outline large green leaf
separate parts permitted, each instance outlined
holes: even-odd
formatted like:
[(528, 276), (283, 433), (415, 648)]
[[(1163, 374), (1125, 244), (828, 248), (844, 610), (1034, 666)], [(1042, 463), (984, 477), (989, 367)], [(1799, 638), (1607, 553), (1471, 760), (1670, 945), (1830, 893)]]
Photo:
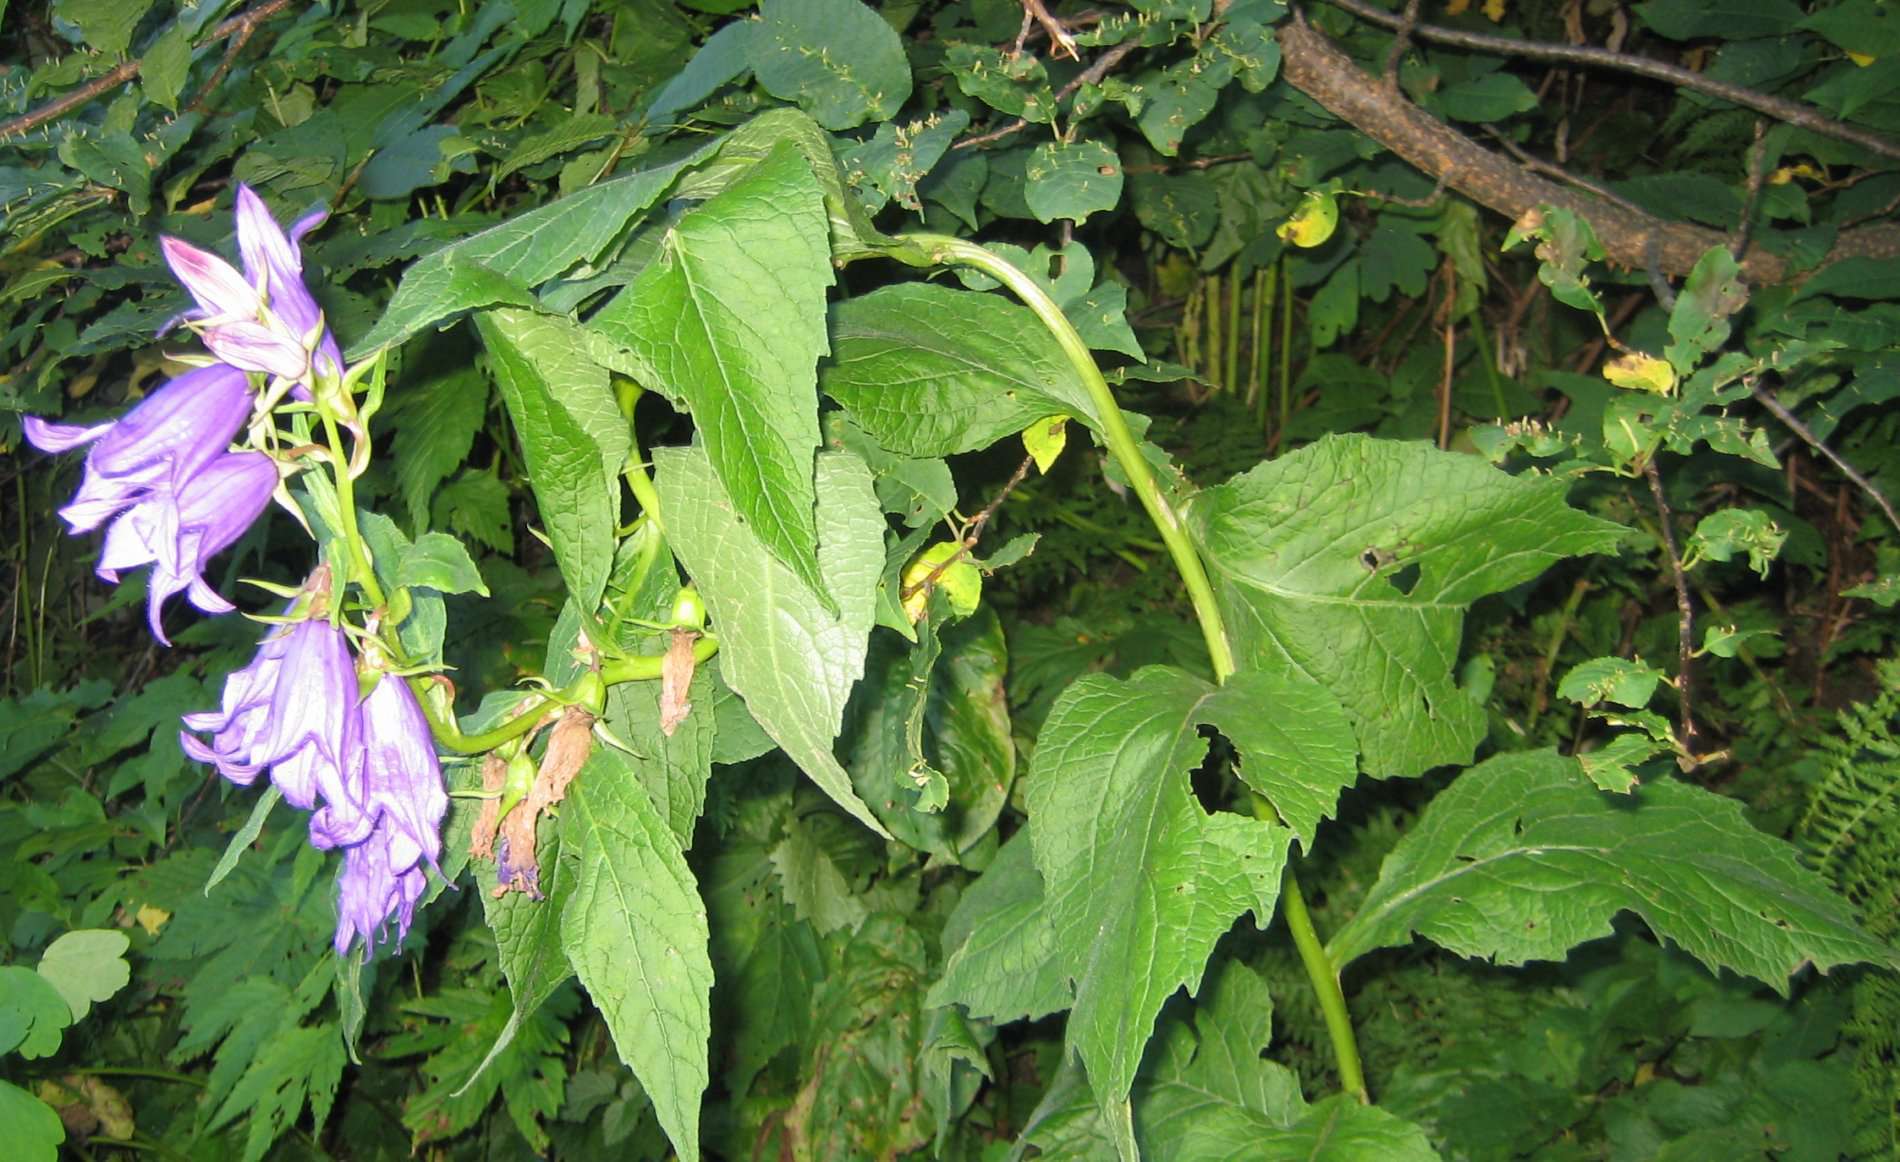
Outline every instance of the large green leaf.
[(1558, 959), (1582, 941), (1611, 934), (1613, 916), (1627, 909), (1712, 968), (1729, 968), (1762, 981), (1786, 995), (1789, 976), (1810, 963), (1821, 969), (1854, 962), (1894, 963), (1893, 952), (1855, 926), (1848, 906), (1796, 858), (1794, 848), (1759, 831), (1745, 819), (1741, 803), (1668, 778), (1645, 784), (1628, 797), (1604, 795), (1588, 782), (1575, 760), (1548, 750), (1499, 756), (1471, 769), (1437, 797), (1390, 854), (1359, 912), (1328, 944), (1333, 963), (1342, 966), (1373, 949), (1407, 943), (1415, 932), (1459, 954), (1517, 964), (1536, 959)]
[(1483, 708), (1453, 677), (1466, 607), (1478, 598), (1527, 581), (1563, 556), (1611, 550), (1622, 535), (1621, 527), (1568, 508), (1563, 481), (1533, 476), (1511, 477), (1472, 457), (1439, 451), (1427, 445), (1345, 436), (1324, 439), (1203, 492), (1192, 504), (1189, 521), (1201, 545), (1242, 666), (1304, 674), (1333, 690), (1354, 721), (1366, 771), (1380, 776), (1415, 775), (1437, 764), (1469, 761), (1485, 731)]
[(816, 561), (811, 457), (819, 442), (815, 363), (826, 350), (825, 297), (832, 280), (826, 211), (821, 188), (796, 145), (783, 141), (744, 176), (684, 217), (667, 235), (659, 255), (637, 280), (589, 321), (591, 328), (651, 368), (647, 385), (662, 390), (691, 409), (710, 459), (743, 520), (778, 559), (819, 594), (827, 592)]
[(597, 748), (576, 778), (562, 811), (564, 857), (578, 860), (572, 897), (561, 913), (562, 937), (571, 963), (608, 1025), (618, 1050), (652, 1100), (662, 1126), (682, 1159), (698, 1159), (700, 1099), (709, 1081), (710, 992), (713, 981), (706, 910), (677, 836), (637, 783), (625, 757), (612, 748)]
[[(1195, 991), (1213, 945), (1241, 913), (1251, 909), (1262, 926), (1272, 914), (1292, 832), (1277, 825), (1229, 813), (1208, 816), (1190, 791), (1189, 775), (1206, 757), (1208, 744), (1198, 727), (1210, 723), (1235, 740), (1247, 735), (1246, 720), (1261, 715), (1260, 706), (1178, 670), (1150, 666), (1123, 682), (1101, 674), (1083, 677), (1060, 696), (1041, 732), (1025, 792), (1035, 856), (1045, 884), (1044, 920), (1053, 931), (1057, 964), (1075, 983), (1077, 999), (1067, 1027), (1102, 1109), (1123, 1108), (1160, 1004), (1180, 987)], [(1281, 756), (1250, 753), (1238, 742), (1242, 762), (1272, 766)]]
[(883, 521), (865, 465), (848, 453), (825, 453), (816, 459), (818, 556), (838, 611), (829, 611), (818, 595), (769, 552), (726, 494), (703, 447), (655, 450), (655, 484), (661, 496), (668, 539), (699, 587), (722, 645), (718, 661), (724, 678), (765, 730), (831, 798), (882, 836), (888, 834), (856, 792), (832, 749), (851, 690), (863, 671), (869, 633), (874, 620), (876, 586), (884, 564)]
[(946, 957), (943, 972), (926, 997), (929, 1006), (960, 1004), (973, 1016), (1000, 1023), (1023, 1019), (1037, 1019), (1070, 1006), (1074, 998), (1067, 976), (1056, 962), (1054, 933), (1044, 919), (1042, 879), (1034, 863), (1028, 831), (1020, 831), (1001, 847), (987, 869), (964, 893), (946, 923), (942, 941)]
[(927, 283), (903, 283), (846, 300), (833, 308), (833, 355), (821, 367), (821, 384), (877, 442), (890, 451), (913, 457), (943, 456), (984, 447), (1052, 414), (1069, 414), (1093, 421), (1096, 412), (1078, 375), (1032, 312), (998, 295), (958, 290)]
[(586, 344), (578, 329), (560, 318), (505, 307), (477, 315), (477, 326), (489, 351), (494, 375), (521, 443), (538, 506), (563, 576), (575, 600), (590, 614), (600, 600), (612, 563), (620, 503), (620, 473), (632, 445), (629, 429), (614, 400), (606, 372), (585, 355)]
[(583, 189), (426, 255), (409, 268), (376, 325), (348, 354), (352, 362), (382, 347), (398, 344), (426, 328), (466, 311), (499, 305), (528, 306), (534, 303), (531, 289), (576, 265), (596, 258), (668, 189), (679, 176), (715, 147), (708, 145), (675, 160)]
[(893, 116), (911, 92), (912, 78), (902, 44), (894, 28), (860, 0), (762, 0), (759, 23), (748, 42), (753, 71), (762, 87), (775, 96), (799, 104), (825, 129), (836, 131)]

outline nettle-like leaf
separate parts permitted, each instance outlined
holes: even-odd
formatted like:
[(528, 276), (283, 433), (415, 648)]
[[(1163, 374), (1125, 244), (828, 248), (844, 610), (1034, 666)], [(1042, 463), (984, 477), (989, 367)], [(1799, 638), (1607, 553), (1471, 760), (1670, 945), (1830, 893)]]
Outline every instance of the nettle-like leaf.
[(625, 291), (590, 319), (589, 327), (651, 368), (642, 381), (682, 403), (692, 412), (711, 462), (744, 521), (774, 555), (819, 595), (828, 593), (814, 554), (812, 455), (819, 443), (815, 363), (827, 349), (825, 310), (832, 274), (824, 193), (803, 156), (792, 142), (782, 142), (749, 172), (680, 220), (667, 234), (659, 255)]
[[(403, 1122), (412, 1134), (412, 1148), (449, 1139), (477, 1124), (499, 1093), (517, 1130), (533, 1150), (546, 1151), (550, 1142), (543, 1126), (560, 1108), (567, 1073), (564, 1056), (568, 1033), (564, 1020), (572, 1017), (578, 996), (570, 989), (560, 1003), (535, 1011), (527, 1021), (519, 1020), (508, 997), (490, 989), (465, 986), (445, 989), (402, 1003), (401, 1011), (421, 1021), (378, 1044), (379, 1057), (392, 1058), (428, 1053), (419, 1067), (425, 1085), (404, 1103)], [(508, 1029), (504, 1049), (490, 1054), (487, 1045)]]
[(1653, 780), (1626, 797), (1606, 796), (1587, 782), (1574, 759), (1545, 751), (1498, 756), (1470, 770), (1436, 798), (1386, 859), (1377, 882), (1359, 910), (1327, 946), (1334, 964), (1342, 966), (1376, 948), (1405, 944), (1415, 932), (1457, 953), (1512, 964), (1559, 958), (1584, 941), (1611, 934), (1613, 917), (1625, 909), (1712, 968), (1728, 968), (1762, 981), (1786, 996), (1789, 976), (1810, 963), (1820, 969), (1857, 962), (1895, 963), (1894, 952), (1856, 927), (1849, 907), (1797, 859), (1794, 848), (1757, 830), (1744, 816), (1742, 803), (1673, 780)]
[(397, 482), (413, 528), (419, 533), (429, 526), (431, 501), (443, 483), (465, 459), (486, 416), (490, 385), (474, 366), (460, 366), (427, 376), (406, 380), (391, 409), (398, 435), (392, 460)]
[(820, 385), (885, 449), (909, 457), (938, 457), (985, 447), (1053, 414), (1077, 415), (1097, 427), (1095, 408), (1072, 365), (1032, 312), (998, 295), (958, 290), (926, 283), (902, 283), (846, 300), (834, 307), (832, 318), (833, 353), (820, 367)]
[(897, 31), (873, 10), (857, 0), (762, 0), (759, 23), (749, 42), (752, 69), (760, 84), (775, 97), (796, 102), (826, 129), (837, 131), (893, 116), (910, 94), (913, 78)]
[(721, 640), (720, 671), (762, 727), (827, 794), (880, 835), (887, 833), (860, 797), (831, 749), (852, 689), (863, 672), (869, 634), (874, 621), (877, 584), (884, 567), (883, 520), (866, 466), (847, 452), (826, 452), (816, 460), (818, 559), (837, 612), (765, 547), (723, 488), (703, 447), (655, 450), (655, 477), (672, 546), (698, 586)]
[(1621, 527), (1568, 508), (1561, 480), (1511, 476), (1470, 457), (1415, 444), (1346, 436), (1326, 438), (1201, 493), (1192, 503), (1188, 520), (1204, 552), (1236, 649), (1246, 666), (1305, 675), (1332, 690), (1353, 720), (1366, 770), (1379, 776), (1416, 775), (1437, 764), (1469, 761), (1485, 732), (1483, 709), (1453, 678), (1465, 609), (1478, 598), (1523, 583), (1563, 556), (1611, 551), (1623, 535)]
[(1209, 980), (1195, 1007), (1191, 1034), (1186, 1021), (1173, 1021), (1159, 1034), (1136, 1092), (1134, 1124), (1146, 1162), (1198, 1162), (1203, 1159), (1286, 1158), (1348, 1162), (1375, 1158), (1385, 1162), (1425, 1162), (1439, 1158), (1422, 1129), (1376, 1106), (1366, 1106), (1341, 1093), (1309, 1106), (1302, 1096), (1297, 1076), (1287, 1067), (1263, 1058), (1272, 1039), (1272, 1007), (1265, 983), (1250, 967), (1226, 960)]
[(1242, 687), (1217, 688), (1182, 671), (1150, 666), (1124, 682), (1102, 675), (1085, 676), (1063, 693), (1044, 725), (1025, 790), (1035, 861), (1045, 884), (1043, 919), (1053, 932), (1056, 964), (1075, 984), (1076, 998), (1067, 1029), (1104, 1111), (1123, 1107), (1161, 1003), (1180, 987), (1196, 990), (1212, 946), (1241, 913), (1252, 910), (1262, 926), (1272, 914), (1292, 833), (1279, 825), (1225, 812), (1210, 816), (1193, 797), (1188, 775), (1208, 754), (1201, 724), (1213, 725), (1235, 742), (1243, 766), (1296, 767), (1301, 756), (1277, 753), (1277, 738), (1259, 736), (1253, 727), (1273, 712)]
[(491, 358), (491, 366), (522, 447), (538, 507), (563, 575), (575, 600), (590, 613), (600, 601), (612, 563), (620, 503), (620, 474), (631, 447), (631, 436), (615, 402), (606, 372), (586, 354), (586, 342), (577, 328), (561, 318), (508, 308), (483, 312), (476, 321)]
[(983, 874), (965, 891), (945, 925), (942, 942), (946, 957), (941, 976), (932, 986), (926, 1001), (931, 1007), (959, 1003), (974, 1017), (999, 1022), (1041, 1018), (1073, 1004), (1073, 991), (1066, 973), (1057, 963), (1054, 932), (1044, 920), (1043, 883), (1035, 864), (1027, 829), (1005, 842)]
[(686, 171), (701, 161), (715, 146), (710, 144), (684, 157), (584, 189), (430, 253), (410, 267), (374, 328), (348, 352), (352, 361), (402, 341), (466, 311), (499, 306), (532, 307), (536, 302), (531, 289), (583, 262), (597, 258)]
[(712, 977), (707, 914), (678, 837), (623, 765), (597, 751), (578, 775), (562, 811), (563, 858), (577, 861), (571, 897), (561, 911), (561, 935), (570, 963), (607, 1022), (620, 1055), (652, 1099), (662, 1126), (682, 1159), (698, 1159), (700, 1099), (710, 1079), (708, 1052)]

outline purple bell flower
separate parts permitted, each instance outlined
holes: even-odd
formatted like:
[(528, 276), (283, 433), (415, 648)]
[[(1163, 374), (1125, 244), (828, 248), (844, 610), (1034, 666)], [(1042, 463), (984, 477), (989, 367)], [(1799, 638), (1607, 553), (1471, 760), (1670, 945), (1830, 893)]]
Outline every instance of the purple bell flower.
[(339, 877), (338, 923), (334, 945), (339, 955), (346, 953), (359, 934), (363, 940), (366, 959), (389, 920), (395, 920), (398, 941), (405, 937), (412, 921), (415, 908), (426, 886), (426, 876), (419, 865), (403, 868), (397, 858), (399, 842), (394, 829), (378, 828), (363, 842), (344, 849), (344, 865)]
[(185, 714), (183, 721), (188, 730), (213, 733), (209, 746), (189, 733), (180, 733), (181, 746), (192, 759), (215, 764), (222, 775), (237, 785), (249, 786), (266, 767), (285, 799), (301, 810), (313, 810), (322, 798), (326, 835), (356, 843), (369, 835), (373, 821), (364, 801), (361, 716), (354, 666), (344, 633), (321, 617), (273, 629), (260, 645), (252, 664), (227, 677), (220, 711)]
[(296, 223), (287, 237), (256, 193), (240, 185), (236, 205), (236, 234), (245, 269), (243, 274), (217, 256), (174, 237), (161, 236), (160, 247), (171, 270), (198, 305), (188, 316), (211, 351), (230, 365), (295, 381), (306, 381), (312, 368), (312, 341), (319, 371), (340, 376), (343, 362), (333, 336), (321, 326), (322, 314), (304, 282), (297, 240), (325, 218), (323, 213), (310, 215)]
[(248, 377), (234, 368), (220, 364), (182, 374), (151, 394), (116, 421), (89, 427), (49, 423), (34, 416), (24, 419), (26, 439), (45, 452), (59, 453), (90, 444), (82, 486), (60, 513), (75, 534), (90, 531), (155, 488), (176, 488), (211, 460), (225, 452), (250, 415), (251, 395)]
[[(405, 936), (426, 880), (421, 864), (436, 866), (441, 850), (441, 824), (449, 805), (428, 725), (412, 692), (401, 678), (385, 673), (362, 705), (364, 794), (373, 827), (366, 838), (345, 847), (343, 870), (339, 878), (339, 920), (335, 946), (341, 955), (360, 934), (367, 952), (390, 919), (396, 920), (398, 942)], [(331, 845), (318, 839), (321, 811), (312, 821), (312, 842), (321, 847)]]
[(115, 584), (121, 571), (149, 564), (154, 566), (148, 585), (148, 619), (155, 639), (169, 646), (159, 618), (164, 601), (184, 590), (193, 604), (206, 613), (225, 613), (235, 608), (203, 581), (202, 572), (209, 560), (241, 537), (268, 504), (279, 479), (275, 461), (260, 452), (225, 453), (200, 467), (175, 488), (151, 488), (113, 521), (107, 531), (96, 573)]

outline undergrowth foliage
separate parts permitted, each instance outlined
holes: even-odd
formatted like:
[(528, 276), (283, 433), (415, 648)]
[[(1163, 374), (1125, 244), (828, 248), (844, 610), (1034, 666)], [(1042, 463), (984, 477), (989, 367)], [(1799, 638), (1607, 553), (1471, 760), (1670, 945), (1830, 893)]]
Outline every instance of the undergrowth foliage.
[(342, 3), (17, 0), (0, 11), (19, 49), (0, 69), (0, 396), (8, 664), (0, 711), (0, 1139), (21, 1156), (378, 1157), (1361, 1159), (1884, 1157), (1900, 1149), (1896, 904), (1900, 899), (1895, 423), (1900, 175), (1888, 93), (1900, 39), (1872, 0), (1748, 8), (1671, 0), (1618, 9), (1176, 0), (1091, 7), (1030, 0)]

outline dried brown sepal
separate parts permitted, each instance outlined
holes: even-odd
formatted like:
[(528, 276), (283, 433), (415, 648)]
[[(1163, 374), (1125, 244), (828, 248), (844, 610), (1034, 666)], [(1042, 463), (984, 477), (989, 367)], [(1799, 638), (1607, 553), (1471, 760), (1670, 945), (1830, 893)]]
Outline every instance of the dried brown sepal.
[(499, 835), (504, 856), (500, 870), (504, 883), (493, 893), (498, 897), (508, 891), (521, 891), (539, 899), (536, 830), (539, 819), (550, 805), (560, 802), (573, 779), (591, 752), (594, 716), (581, 706), (567, 706), (551, 729), (543, 757), (529, 794), (500, 822)]
[(674, 629), (672, 633), (669, 647), (663, 659), (659, 725), (664, 735), (670, 738), (692, 709), (688, 691), (695, 672), (694, 644), (699, 634), (688, 630)]
[(505, 781), (507, 764), (497, 752), (491, 751), (484, 756), (482, 768), (482, 790), (491, 794), (489, 798), (484, 799), (471, 833), (470, 853), (473, 858), (494, 859), (494, 843), (497, 829), (500, 793)]

